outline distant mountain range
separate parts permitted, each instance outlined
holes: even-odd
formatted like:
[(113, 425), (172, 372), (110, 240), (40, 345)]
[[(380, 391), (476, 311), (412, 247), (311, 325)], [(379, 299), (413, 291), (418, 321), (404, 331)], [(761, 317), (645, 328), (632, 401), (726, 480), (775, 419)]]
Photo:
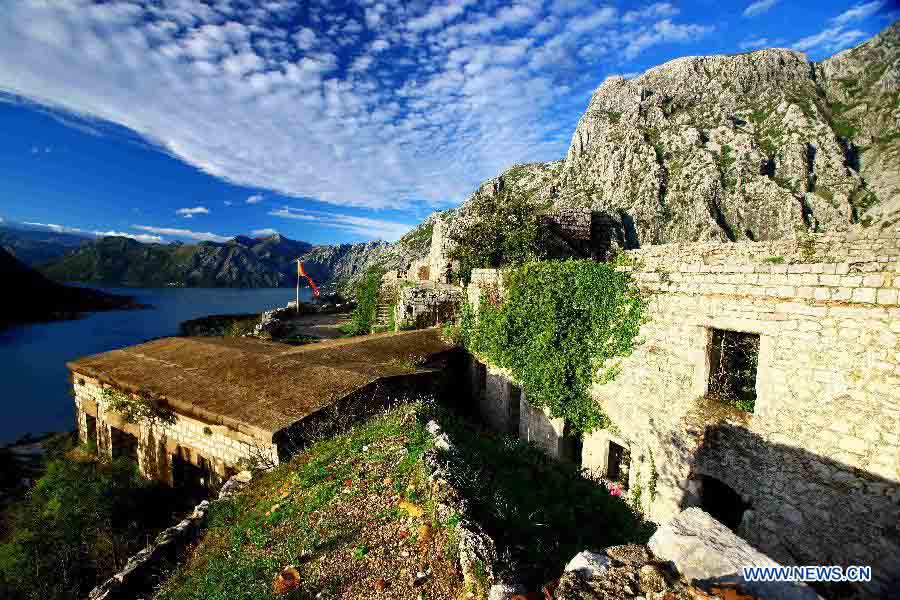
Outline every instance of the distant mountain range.
[(0, 246), (12, 254), (18, 259), (27, 265), (34, 267), (64, 255), (95, 239), (91, 237), (69, 233), (59, 233), (42, 228), (30, 227), (24, 224), (0, 225)]
[(130, 308), (140, 308), (128, 297), (110, 294), (86, 288), (66, 286), (49, 280), (38, 272), (24, 264), (4, 249), (0, 247), (0, 276), (4, 283), (3, 292), (0, 296), (0, 327), (14, 323), (72, 318), (83, 312)]
[(419, 235), (431, 230), (424, 224), (396, 244), (379, 241), (365, 243), (315, 246), (306, 242), (292, 240), (280, 234), (254, 238), (238, 236), (224, 243), (202, 242), (195, 244), (172, 243), (168, 244), (144, 243), (125, 237), (92, 238), (9, 226), (0, 227), (0, 245), (51, 279), (62, 282), (80, 282), (100, 285), (142, 287), (182, 286), (187, 287), (225, 287), (248, 288), (294, 286), (296, 281), (295, 258), (302, 258), (307, 271), (324, 290), (347, 292), (355, 281), (371, 266), (394, 267), (411, 256), (426, 253), (430, 236)]

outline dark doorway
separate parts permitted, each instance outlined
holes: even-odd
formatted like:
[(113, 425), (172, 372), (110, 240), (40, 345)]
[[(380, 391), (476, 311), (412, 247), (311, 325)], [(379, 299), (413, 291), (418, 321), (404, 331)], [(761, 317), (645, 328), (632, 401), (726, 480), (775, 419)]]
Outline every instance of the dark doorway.
[(86, 431), (85, 430), (86, 436), (85, 442), (92, 451), (97, 451), (97, 421), (95, 417), (90, 415), (85, 415)]
[(760, 339), (759, 335), (755, 334), (713, 329), (710, 349), (710, 374), (708, 390), (710, 396), (733, 405), (742, 410), (753, 413), (756, 399), (756, 385)]
[(713, 477), (707, 476), (701, 476), (701, 508), (730, 529), (736, 532), (743, 518), (745, 511), (750, 507), (749, 503), (744, 502), (740, 495), (725, 483)]
[(207, 497), (209, 492), (209, 468), (208, 461), (199, 454), (196, 458), (196, 465), (191, 459), (191, 450), (179, 446), (176, 453), (172, 455), (172, 465), (173, 485), (184, 492), (186, 496), (195, 500), (199, 500)]
[(609, 445), (607, 465), (606, 479), (620, 483), (624, 489), (628, 490), (628, 474), (630, 463), (630, 452), (622, 446), (610, 440)]
[(522, 392), (521, 387), (511, 384), (510, 383), (509, 406), (509, 433), (518, 434), (520, 422), (520, 411)]
[(110, 428), (111, 435), (110, 438), (112, 449), (112, 458), (127, 458), (137, 463), (138, 461), (138, 438), (134, 435), (123, 430), (114, 428)]

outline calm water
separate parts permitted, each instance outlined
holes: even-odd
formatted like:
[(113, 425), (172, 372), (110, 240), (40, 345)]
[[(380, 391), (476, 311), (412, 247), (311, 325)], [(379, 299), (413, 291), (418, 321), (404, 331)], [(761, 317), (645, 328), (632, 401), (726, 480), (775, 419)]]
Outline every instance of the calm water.
[(134, 296), (138, 302), (153, 305), (153, 309), (93, 313), (79, 320), (20, 326), (0, 331), (0, 405), (4, 414), (0, 420), (0, 444), (16, 440), (26, 433), (68, 430), (74, 428), (74, 415), (66, 362), (84, 356), (136, 344), (155, 337), (177, 335), (179, 322), (212, 314), (253, 313), (285, 305), (294, 298), (294, 290), (288, 288), (266, 289), (210, 289), (186, 288), (143, 289), (101, 288), (111, 292)]

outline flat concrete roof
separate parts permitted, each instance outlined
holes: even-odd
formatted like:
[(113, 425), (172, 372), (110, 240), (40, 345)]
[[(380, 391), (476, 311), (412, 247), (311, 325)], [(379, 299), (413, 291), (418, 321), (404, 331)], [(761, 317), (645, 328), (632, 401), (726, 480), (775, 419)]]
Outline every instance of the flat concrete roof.
[(228, 427), (264, 439), (381, 378), (411, 373), (409, 364), (450, 349), (436, 328), (393, 334), (382, 334), (295, 346), (251, 338), (184, 337), (165, 338), (134, 346), (82, 358), (66, 364), (71, 371), (127, 391), (147, 390), (180, 414)]

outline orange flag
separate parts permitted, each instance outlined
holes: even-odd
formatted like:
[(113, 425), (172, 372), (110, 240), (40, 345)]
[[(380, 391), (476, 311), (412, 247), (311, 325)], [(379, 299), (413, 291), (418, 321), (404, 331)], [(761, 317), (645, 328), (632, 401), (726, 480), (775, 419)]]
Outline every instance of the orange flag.
[(319, 291), (317, 287), (311, 278), (306, 273), (302, 265), (302, 261), (298, 260), (297, 262), (298, 266), (298, 281), (300, 277), (306, 278), (309, 282), (314, 292), (314, 294), (317, 298), (319, 295)]

